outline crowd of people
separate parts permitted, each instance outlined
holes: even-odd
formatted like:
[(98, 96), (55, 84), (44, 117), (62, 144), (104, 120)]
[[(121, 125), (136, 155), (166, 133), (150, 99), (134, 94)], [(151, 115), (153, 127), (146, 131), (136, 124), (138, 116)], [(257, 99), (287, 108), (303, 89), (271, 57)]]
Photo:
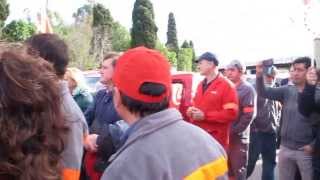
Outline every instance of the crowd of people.
[(212, 52), (206, 52), (196, 59), (199, 73), (205, 77), (199, 84), (193, 102), (186, 113), (191, 122), (186, 122), (180, 112), (171, 106), (171, 77), (169, 61), (158, 51), (142, 47), (130, 49), (122, 54), (116, 53), (107, 53), (101, 63), (100, 71), (102, 88), (93, 95), (88, 91), (80, 71), (75, 68), (68, 68), (68, 48), (64, 41), (55, 34), (36, 34), (19, 46), (0, 46), (0, 179), (7, 180), (129, 180), (137, 179), (150, 180), (174, 180), (178, 179), (195, 180), (229, 179), (244, 180), (250, 177), (260, 156), (262, 160), (262, 180), (274, 180), (278, 147), (279, 149), (278, 160), (279, 180), (316, 180), (320, 175), (320, 103), (319, 72), (312, 66), (310, 57), (301, 57), (294, 60), (290, 68), (290, 76), (286, 82), (276, 83), (277, 70), (275, 66), (265, 67), (260, 61), (256, 67), (256, 82), (252, 84), (246, 81), (246, 66), (242, 61), (234, 60), (227, 64), (224, 75), (218, 72), (219, 60)]

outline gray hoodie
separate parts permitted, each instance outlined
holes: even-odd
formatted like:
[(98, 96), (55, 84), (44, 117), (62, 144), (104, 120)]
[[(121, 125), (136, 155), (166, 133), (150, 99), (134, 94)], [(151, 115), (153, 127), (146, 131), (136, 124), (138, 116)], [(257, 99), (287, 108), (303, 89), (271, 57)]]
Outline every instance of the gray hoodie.
[(199, 180), (204, 179), (211, 179), (224, 180), (228, 179), (227, 170), (226, 154), (222, 146), (208, 134), (200, 128), (186, 122), (182, 118), (180, 112), (175, 109), (169, 109), (150, 115), (139, 120), (135, 124), (135, 129), (130, 135), (123, 146), (110, 158), (111, 164), (105, 171), (101, 179), (106, 180), (171, 180), (184, 179), (188, 180), (195, 179)]
[(298, 90), (296, 86), (292, 85), (288, 85), (276, 88), (266, 88), (263, 81), (263, 77), (259, 77), (256, 82), (258, 95), (268, 99), (281, 101), (283, 104), (283, 112), (281, 132), (281, 145), (291, 149), (298, 149), (306, 145), (313, 143), (315, 139), (315, 134), (311, 125), (306, 118), (306, 117), (301, 114), (298, 109)]

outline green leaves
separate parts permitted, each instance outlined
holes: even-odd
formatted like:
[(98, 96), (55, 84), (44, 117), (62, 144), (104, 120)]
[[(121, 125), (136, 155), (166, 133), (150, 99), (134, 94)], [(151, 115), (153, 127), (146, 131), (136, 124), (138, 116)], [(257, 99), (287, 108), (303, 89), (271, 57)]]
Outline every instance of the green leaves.
[(23, 41), (27, 39), (33, 35), (36, 31), (36, 28), (34, 24), (27, 22), (26, 22), (22, 20), (17, 20), (19, 21), (14, 20), (3, 28), (2, 33), (2, 37), (6, 40), (11, 42), (18, 41)]
[(109, 9), (106, 9), (103, 5), (98, 3), (99, 4), (94, 5), (93, 10), (93, 27), (102, 26), (112, 26), (113, 22), (113, 18), (111, 16)]
[(6, 0), (0, 0), (0, 30), (4, 25), (4, 23), (7, 18), (9, 15), (9, 5), (8, 5)]
[(154, 14), (153, 7), (150, 1), (148, 0), (136, 0), (133, 11), (132, 16), (133, 25), (131, 31), (131, 47), (143, 46), (154, 49), (156, 47), (157, 37), (157, 33), (158, 29), (154, 21)]
[(166, 46), (168, 49), (177, 53), (179, 52), (179, 48), (177, 36), (176, 22), (175, 21), (174, 15), (171, 11), (171, 13), (169, 13), (168, 23), (167, 38)]

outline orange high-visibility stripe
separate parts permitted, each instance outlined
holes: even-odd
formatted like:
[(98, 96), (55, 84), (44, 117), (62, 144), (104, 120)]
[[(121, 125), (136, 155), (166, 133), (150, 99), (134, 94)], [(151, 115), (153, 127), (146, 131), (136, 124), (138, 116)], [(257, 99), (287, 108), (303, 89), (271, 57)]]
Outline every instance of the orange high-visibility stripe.
[(244, 113), (252, 113), (254, 110), (254, 108), (252, 107), (244, 107), (243, 110)]
[(227, 173), (228, 169), (227, 162), (225, 158), (224, 157), (220, 157), (220, 158), (209, 163), (199, 168), (183, 179), (186, 180), (214, 180), (221, 176), (225, 175)]
[(62, 180), (79, 180), (80, 176), (80, 171), (76, 169), (69, 169), (65, 168), (64, 170), (63, 168), (62, 176)]
[(223, 105), (223, 109), (231, 109), (238, 110), (238, 105), (235, 103), (227, 103)]

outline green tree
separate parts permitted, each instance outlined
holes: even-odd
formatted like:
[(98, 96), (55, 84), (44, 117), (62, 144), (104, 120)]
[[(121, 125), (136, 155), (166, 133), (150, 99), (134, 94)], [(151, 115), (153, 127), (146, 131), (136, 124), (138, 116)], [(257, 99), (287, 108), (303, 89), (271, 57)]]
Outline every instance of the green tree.
[(7, 0), (0, 0), (0, 30), (4, 25), (4, 23), (9, 15), (9, 3), (8, 5)]
[(92, 23), (93, 35), (91, 43), (91, 48), (90, 53), (94, 55), (96, 61), (99, 62), (103, 59), (104, 54), (112, 50), (112, 42), (111, 35), (112, 31), (113, 19), (111, 15), (109, 10), (105, 8), (102, 4), (95, 4), (93, 8), (93, 21)]
[(14, 20), (5, 26), (2, 31), (2, 35), (4, 39), (11, 42), (18, 41), (23, 41), (27, 39), (33, 35), (36, 31), (36, 28), (34, 24), (27, 22), (26, 22), (22, 20), (17, 20), (19, 21)]
[(158, 29), (154, 21), (154, 14), (153, 7), (152, 3), (148, 0), (136, 0), (135, 2), (133, 11), (132, 16), (132, 21), (133, 23), (131, 31), (131, 47), (143, 46), (154, 49), (156, 47), (157, 37), (157, 33)]
[[(73, 15), (74, 19), (74, 23), (66, 26), (64, 22), (58, 23), (59, 26), (53, 26), (54, 32), (58, 34), (63, 37), (69, 48), (69, 53), (71, 61), (69, 65), (75, 67), (77, 67), (83, 70), (92, 69), (97, 68), (100, 63), (94, 60), (94, 55), (89, 53), (91, 48), (91, 41), (93, 36), (92, 25), (93, 18), (92, 17), (92, 6), (88, 5), (84, 5), (77, 10)], [(66, 33), (59, 34), (62, 31), (57, 31), (56, 29), (65, 29)]]
[(171, 65), (172, 66), (177, 67), (177, 54), (175, 52), (171, 51), (169, 51), (158, 39), (157, 44), (155, 49), (159, 51), (165, 56), (166, 56), (169, 61)]
[(193, 42), (191, 41), (190, 40), (189, 45), (192, 50), (192, 70), (193, 72), (197, 71), (197, 64), (195, 63), (196, 57), (196, 55)]
[(167, 38), (166, 47), (170, 50), (176, 52), (176, 54), (178, 53), (179, 49), (178, 41), (177, 36), (177, 32), (175, 18), (173, 13), (171, 12), (170, 11), (168, 21)]
[(178, 58), (177, 70), (182, 71), (192, 71), (192, 49), (190, 48), (180, 48)]
[(112, 42), (112, 47), (113, 51), (124, 51), (130, 48), (130, 44), (131, 38), (129, 33), (126, 28), (121, 25), (120, 23), (116, 22), (114, 22), (112, 28), (112, 36), (111, 34)]
[(63, 19), (59, 13), (55, 11), (52, 11), (48, 10), (48, 16), (50, 20), (53, 30), (54, 33), (59, 34), (60, 37), (64, 37), (67, 36), (70, 30), (70, 26), (66, 25)]
[(2, 39), (2, 29), (8, 16), (9, 16), (9, 4), (7, 4), (7, 0), (0, 0), (0, 39)]
[(82, 7), (78, 8), (76, 12), (74, 14), (73, 12), (73, 17), (75, 20), (75, 22), (76, 24), (83, 23), (90, 21), (92, 14), (93, 9), (91, 5), (87, 4), (83, 5)]
[(181, 46), (181, 48), (190, 48), (190, 45), (188, 41), (186, 39)]
[(100, 63), (94, 60), (94, 56), (89, 53), (91, 46), (92, 33), (91, 24), (83, 23), (79, 23), (81, 24), (76, 24), (70, 27), (69, 29), (69, 33), (64, 38), (69, 48), (69, 52), (71, 61), (70, 66), (77, 67), (84, 70), (87, 69), (92, 69), (97, 68), (99, 64)]

